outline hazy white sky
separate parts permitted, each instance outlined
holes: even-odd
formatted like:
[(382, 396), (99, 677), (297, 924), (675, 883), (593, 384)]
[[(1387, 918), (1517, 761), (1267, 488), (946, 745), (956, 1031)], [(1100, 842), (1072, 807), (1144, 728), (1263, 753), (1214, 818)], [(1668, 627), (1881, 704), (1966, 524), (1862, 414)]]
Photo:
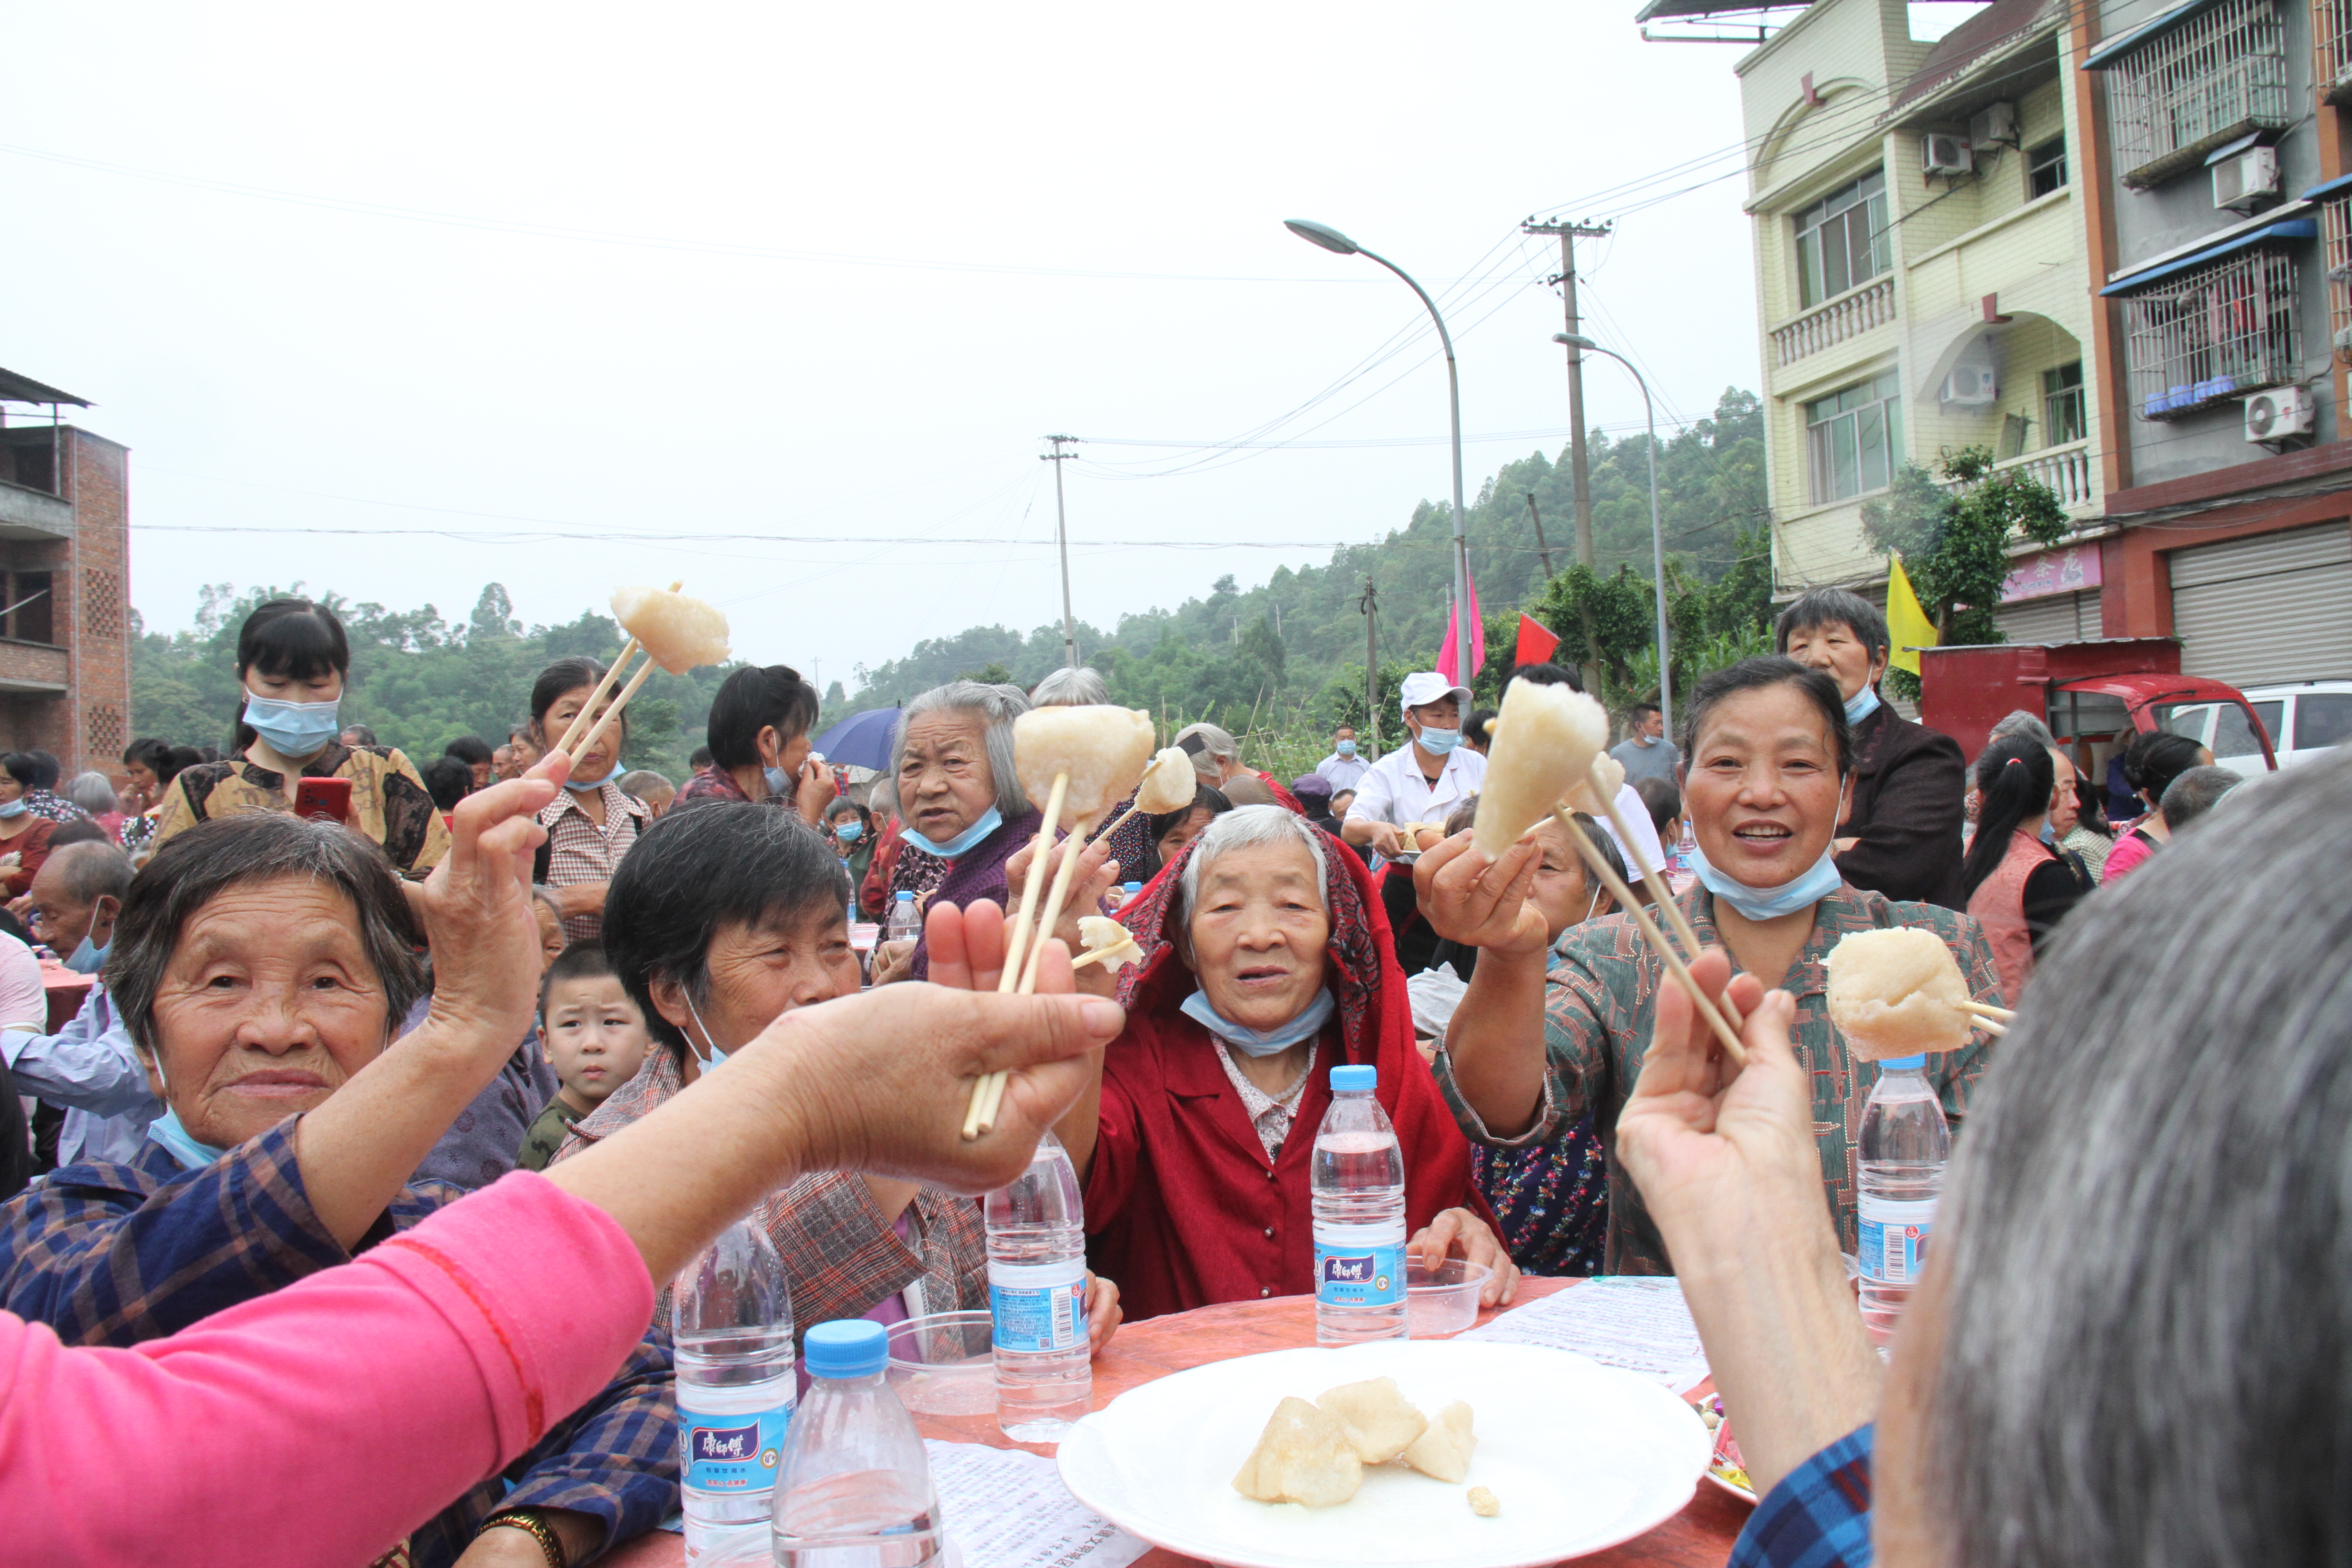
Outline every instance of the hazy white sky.
[[(152, 627), (186, 625), (201, 582), (304, 584), (462, 618), (486, 581), (504, 582), (528, 621), (566, 620), (621, 584), (678, 578), (730, 612), (739, 652), (837, 678), (979, 620), (1027, 628), (1058, 616), (1046, 432), (1090, 437), (1069, 479), (1076, 610), (1098, 625), (1378, 534), (1448, 489), (1444, 374), (1417, 302), (1384, 271), (1303, 245), (1279, 220), (1316, 216), (1383, 252), (1441, 294), (1461, 353), (1465, 429), (1518, 436), (1469, 447), (1468, 483), (1566, 429), (1554, 245), (1517, 237), (1522, 216), (1624, 215), (1617, 236), (1580, 256), (1593, 335), (1639, 354), (1669, 415), (1703, 416), (1724, 386), (1759, 382), (1732, 47), (1643, 45), (1628, 0), (1192, 6), (415, 4), (379, 7), (118, 0), (102, 7), (0, 1), (10, 87), (0, 105), (1, 364), (93, 400), (87, 426), (133, 448), (133, 601)], [(1424, 442), (1210, 454), (1111, 440), (1215, 444), (1275, 421), (1400, 342), (1404, 350), (1277, 433), (1310, 440)], [(1639, 395), (1605, 363), (1587, 375), (1592, 419), (1638, 428)], [(645, 543), (509, 536), (552, 531), (757, 536)], [(1265, 542), (1216, 551), (1118, 547), (1119, 540)], [(341, 532), (184, 533), (235, 525)]]

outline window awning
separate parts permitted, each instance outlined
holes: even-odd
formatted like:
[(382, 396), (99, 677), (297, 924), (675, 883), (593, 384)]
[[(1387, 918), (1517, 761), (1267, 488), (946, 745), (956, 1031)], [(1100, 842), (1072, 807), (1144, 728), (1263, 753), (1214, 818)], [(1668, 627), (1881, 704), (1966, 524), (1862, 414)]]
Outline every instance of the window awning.
[(2352, 174), (2347, 174), (2315, 186), (2303, 193), (2299, 200), (2313, 201), (2352, 193)]
[(2084, 58), (2082, 68), (2088, 70), (2104, 69), (2147, 41), (2219, 4), (2221, 0), (2187, 0), (2140, 26), (2100, 45)]
[(19, 374), (0, 368), (0, 402), (12, 402), (89, 406), (88, 401)]
[(2311, 240), (2317, 237), (2317, 224), (2310, 218), (2294, 218), (2276, 222), (2237, 236), (2221, 244), (2116, 280), (2098, 291), (2103, 298), (2133, 293), (2166, 278), (2264, 243), (2290, 240)]

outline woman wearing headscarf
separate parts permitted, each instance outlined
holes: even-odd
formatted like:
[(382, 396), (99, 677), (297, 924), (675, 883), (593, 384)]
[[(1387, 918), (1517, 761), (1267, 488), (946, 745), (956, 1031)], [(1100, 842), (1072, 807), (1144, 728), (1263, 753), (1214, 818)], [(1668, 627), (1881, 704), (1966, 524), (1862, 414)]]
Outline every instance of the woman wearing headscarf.
[[(904, 704), (892, 742), (892, 769), (903, 844), (889, 892), (912, 891), (919, 912), (935, 900), (966, 908), (981, 900), (1006, 903), (1006, 861), (1034, 836), (1043, 820), (1023, 789), (1014, 763), (1013, 722), (1029, 705), (1019, 690), (960, 679), (923, 693)], [(875, 984), (929, 977), (928, 939), (907, 950), (903, 943), (886, 943), (877, 954)]]
[[(1330, 1102), (1330, 1068), (1360, 1063), (1378, 1068), (1377, 1098), (1396, 1129), (1404, 1159), (1409, 1251), (1426, 1261), (1458, 1254), (1496, 1268), (1483, 1299), (1508, 1300), (1517, 1277), (1471, 1185), (1468, 1151), (1413, 1044), (1409, 999), (1363, 866), (1297, 815), (1278, 806), (1249, 806), (1218, 816), (1121, 916), (1147, 955), (1118, 983), (1128, 1026), (1100, 1058), (1099, 1093), (1086, 1095), (1056, 1128), (1081, 1175), (1091, 1264), (1120, 1279), (1128, 1314), (1138, 1319), (1221, 1302), (1314, 1291), (1309, 1176), (1315, 1134)], [(1107, 888), (1098, 847), (1084, 894), (1097, 896)]]
[(396, 749), (375, 745), (346, 746), (340, 740), (339, 705), (348, 684), (350, 659), (345, 629), (331, 609), (305, 599), (279, 597), (257, 606), (239, 629), (235, 664), (242, 693), (231, 758), (182, 768), (168, 788), (147, 847), (157, 849), (178, 834), (211, 818), (250, 810), (292, 811), (301, 780), (339, 779), (351, 784), (344, 825), (380, 846), (396, 870), (410, 880), (421, 880), (448, 850), (448, 831), (414, 764)]

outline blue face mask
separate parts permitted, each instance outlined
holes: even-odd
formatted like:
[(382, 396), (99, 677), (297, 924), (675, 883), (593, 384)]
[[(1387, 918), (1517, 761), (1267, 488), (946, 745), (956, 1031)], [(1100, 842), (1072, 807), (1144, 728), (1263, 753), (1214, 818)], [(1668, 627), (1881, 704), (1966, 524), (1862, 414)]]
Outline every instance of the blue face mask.
[(606, 783), (616, 781), (625, 770), (616, 760), (611, 771), (602, 778), (592, 780), (566, 779), (563, 788), (578, 795), (595, 793)]
[[(167, 1149), (185, 1171), (204, 1170), (220, 1158), (225, 1152), (222, 1148), (198, 1142), (186, 1130), (166, 1100), (164, 1110), (148, 1128), (148, 1136)], [(159, 1056), (156, 1059), (156, 1072), (159, 1081), (165, 1078)]]
[(1849, 724), (1858, 724), (1880, 708), (1881, 700), (1874, 687), (1865, 684), (1855, 696), (1845, 700), (1843, 706)]
[[(726, 1062), (728, 1053), (717, 1047), (706, 1024), (700, 1019), (698, 1012), (690, 996), (685, 997), (690, 1015), (702, 1033), (706, 1055), (700, 1058), (704, 1071), (713, 1069)], [(693, 1045), (689, 1038), (689, 1047)]]
[(1273, 1030), (1256, 1031), (1230, 1022), (1216, 1012), (1203, 990), (1197, 988), (1181, 1005), (1181, 1010), (1217, 1038), (1247, 1056), (1258, 1058), (1273, 1057), (1318, 1034), (1337, 1005), (1328, 988), (1318, 991), (1314, 1000), (1296, 1017)]
[(338, 720), (339, 700), (307, 703), (289, 702), (254, 695), (247, 690), (244, 721), (273, 750), (289, 760), (303, 760), (324, 749), (341, 732)]
[(992, 805), (962, 832), (945, 844), (935, 843), (924, 836), (910, 824), (901, 827), (900, 836), (905, 842), (935, 856), (952, 858), (964, 854), (1003, 825), (1001, 810)]
[(1344, 758), (1352, 757), (1356, 754), (1357, 743), (1352, 740), (1341, 740), (1337, 742), (1336, 751), (1338, 755)]
[(93, 946), (87, 934), (81, 941), (70, 957), (64, 961), (66, 967), (76, 973), (85, 974), (97, 974), (101, 968), (109, 950)]
[(1424, 727), (1416, 738), (1419, 745), (1424, 750), (1433, 754), (1445, 755), (1461, 744), (1462, 734), (1459, 729), (1442, 729)]
[(783, 769), (775, 767), (763, 767), (762, 772), (766, 786), (772, 797), (786, 795), (792, 776)]
[(1758, 889), (1740, 883), (1712, 865), (1695, 843), (1689, 856), (1692, 869), (1708, 891), (1751, 921), (1767, 921), (1803, 910), (1836, 889), (1842, 879), (1834, 862), (1834, 846), (1828, 847), (1811, 868), (1780, 888)]
[(844, 844), (856, 843), (863, 836), (863, 824), (855, 819), (845, 819), (835, 824), (835, 832), (837, 841)]
[(21, 797), (5, 803), (0, 803), (0, 819), (12, 819), (22, 816), (29, 809), (26, 802)]

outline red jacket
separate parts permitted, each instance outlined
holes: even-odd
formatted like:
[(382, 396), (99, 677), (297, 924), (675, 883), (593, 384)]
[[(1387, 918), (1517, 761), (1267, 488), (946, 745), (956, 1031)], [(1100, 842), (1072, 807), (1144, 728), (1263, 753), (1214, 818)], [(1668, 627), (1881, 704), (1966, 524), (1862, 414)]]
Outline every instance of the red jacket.
[(1333, 839), (1327, 847), (1331, 868), (1329, 984), (1339, 1005), (1323, 1032), (1292, 1134), (1270, 1162), (1202, 1027), (1178, 1010), (1196, 982), (1171, 945), (1181, 857), (1124, 914), (1149, 954), (1120, 989), (1129, 1011), (1127, 1031), (1107, 1049), (1097, 1148), (1083, 1185), (1091, 1262), (1119, 1283), (1129, 1320), (1223, 1302), (1313, 1291), (1309, 1168), (1314, 1135), (1329, 1103), (1328, 1069), (1343, 1063), (1373, 1063), (1379, 1069), (1378, 1100), (1397, 1128), (1405, 1161), (1409, 1231), (1418, 1231), (1444, 1208), (1466, 1205), (1485, 1215), (1469, 1183), (1469, 1148), (1413, 1045), (1409, 1005), (1386, 921), (1361, 861)]

